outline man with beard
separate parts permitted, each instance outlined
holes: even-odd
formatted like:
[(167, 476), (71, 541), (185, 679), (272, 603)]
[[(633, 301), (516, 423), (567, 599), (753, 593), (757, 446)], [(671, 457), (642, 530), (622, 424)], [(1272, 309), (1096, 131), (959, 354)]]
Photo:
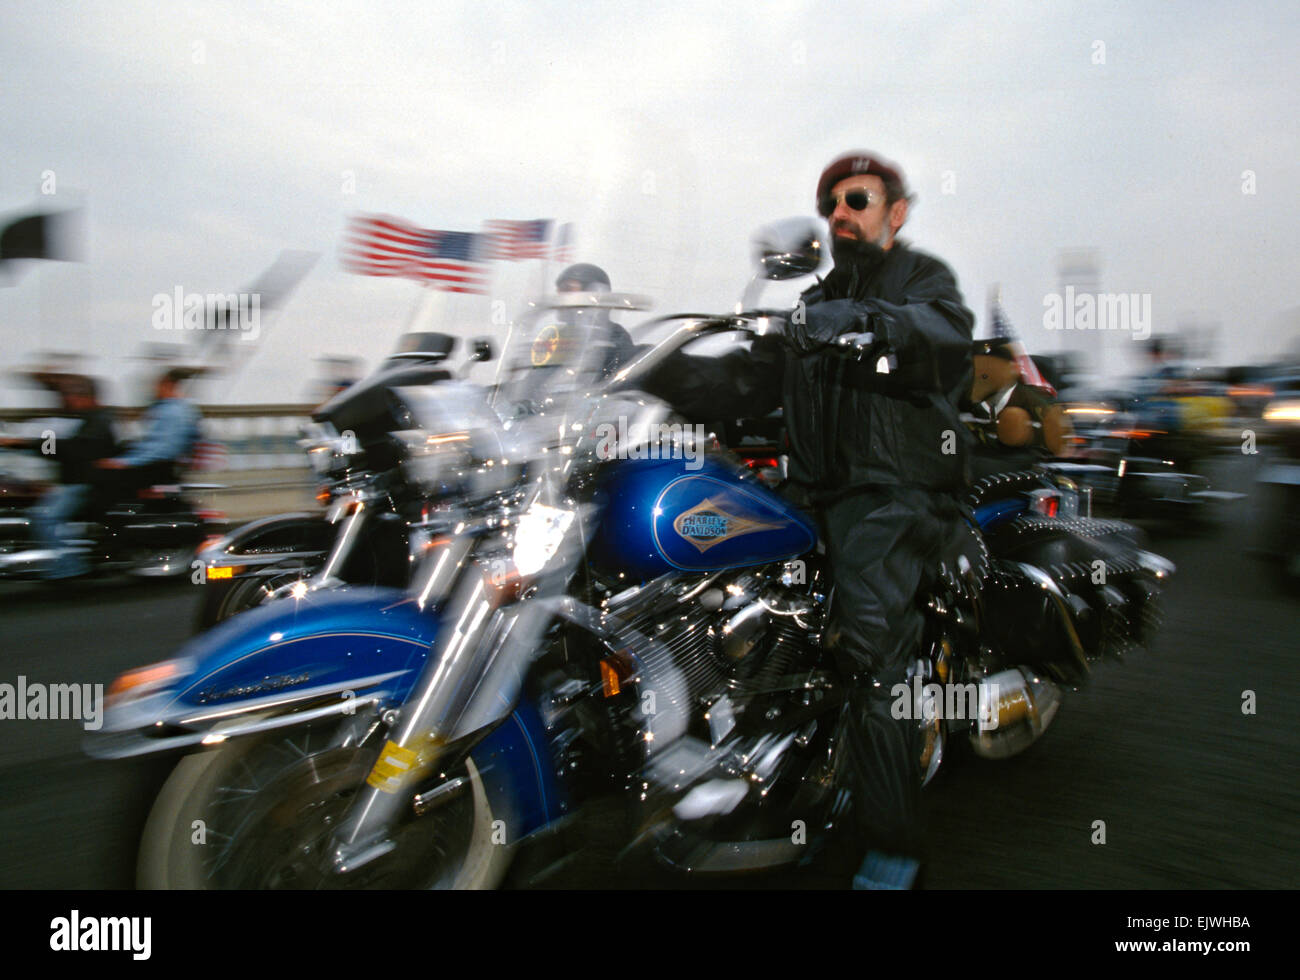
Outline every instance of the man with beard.
[[(969, 524), (958, 494), (967, 483), (968, 432), (959, 417), (959, 403), (970, 388), (973, 315), (965, 306), (951, 271), (938, 259), (914, 250), (895, 236), (908, 217), (910, 198), (899, 168), (868, 152), (858, 150), (835, 159), (822, 174), (815, 193), (819, 211), (828, 222), (835, 268), (802, 296), (786, 327), (784, 342), (762, 337), (751, 349), (716, 358), (677, 358), (672, 369), (676, 379), (657, 378), (653, 390), (693, 417), (759, 417), (782, 404), (789, 437), (789, 496), (819, 515), (836, 588), (826, 643), (854, 688), (840, 720), (840, 773), (853, 798), (855, 819), (845, 846), (855, 849), (844, 866), (859, 868), (852, 882), (858, 888), (911, 888), (919, 871), (924, 836), (920, 826), (921, 734), (917, 721), (893, 718), (891, 690), (919, 655), (924, 619), (916, 597), (969, 542)], [(860, 359), (844, 352), (836, 338), (866, 332), (875, 342)]]

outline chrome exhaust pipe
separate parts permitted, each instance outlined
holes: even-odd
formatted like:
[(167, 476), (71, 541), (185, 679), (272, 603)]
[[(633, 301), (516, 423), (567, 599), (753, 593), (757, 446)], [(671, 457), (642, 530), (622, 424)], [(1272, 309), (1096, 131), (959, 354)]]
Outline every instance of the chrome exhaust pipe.
[(1041, 736), (1053, 720), (1062, 703), (1062, 693), (1057, 685), (1023, 667), (1017, 667), (983, 678), (979, 683), (980, 718), (972, 740), (974, 751), (983, 758), (1002, 759), (1022, 752)]

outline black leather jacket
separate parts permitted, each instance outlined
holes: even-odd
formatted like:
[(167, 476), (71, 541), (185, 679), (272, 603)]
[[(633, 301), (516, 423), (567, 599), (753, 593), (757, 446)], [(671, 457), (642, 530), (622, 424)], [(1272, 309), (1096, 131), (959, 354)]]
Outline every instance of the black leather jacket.
[(54, 455), (60, 466), (60, 482), (65, 485), (90, 484), (95, 482), (103, 472), (95, 468), (94, 464), (98, 460), (112, 457), (116, 453), (117, 444), (114, 433), (111, 414), (108, 409), (97, 406), (83, 415), (83, 422), (72, 435), (59, 441)]
[(860, 489), (894, 486), (953, 491), (967, 484), (971, 438), (958, 413), (972, 380), (971, 343), (974, 317), (964, 304), (951, 271), (942, 261), (897, 242), (876, 262), (847, 260), (801, 296), (809, 329), (825, 341), (844, 333), (872, 332), (897, 359), (897, 369), (888, 374), (877, 373), (875, 356), (859, 361), (831, 347), (800, 355), (775, 338), (761, 338), (749, 349), (714, 358), (678, 356), (646, 386), (694, 419), (758, 417), (782, 406), (789, 435), (791, 490), (811, 504), (823, 503)]

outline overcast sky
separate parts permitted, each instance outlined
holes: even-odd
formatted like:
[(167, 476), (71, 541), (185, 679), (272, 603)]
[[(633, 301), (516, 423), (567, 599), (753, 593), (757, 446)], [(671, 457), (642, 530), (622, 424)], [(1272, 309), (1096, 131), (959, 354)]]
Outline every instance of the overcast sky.
[[(165, 336), (151, 326), (155, 294), (241, 290), (287, 247), (323, 253), (284, 311), (263, 321), (263, 336), (241, 372), (204, 400), (279, 401), (303, 399), (320, 354), (346, 354), (373, 362), (391, 349), (422, 293), (414, 282), (346, 274), (337, 253), (349, 213), (387, 212), (427, 228), (477, 231), (486, 219), (554, 218), (576, 222), (577, 257), (604, 265), (618, 289), (651, 295), (659, 312), (729, 309), (746, 283), (750, 233), (763, 222), (811, 212), (817, 174), (840, 151), (867, 146), (901, 163), (918, 198), (904, 237), (948, 262), (986, 332), (986, 289), (1001, 282), (1006, 308), (1032, 351), (1050, 352), (1076, 337), (1043, 328), (1044, 296), (1057, 290), (1057, 251), (1068, 246), (1098, 249), (1101, 291), (1149, 294), (1155, 333), (1189, 320), (1221, 324), (1219, 362), (1270, 358), (1295, 343), (1300, 169), (1294, 55), (1300, 48), (1300, 15), (1294, 2), (1234, 8), (1208, 3), (1033, 5), (1018, 3), (425, 3), (6, 4), (0, 14), (0, 216), (84, 204), (84, 263), (22, 263), (16, 283), (0, 288), (0, 366), (12, 367), (34, 349), (86, 349), (98, 374), (121, 380), (140, 367), (130, 355)], [(443, 297), (432, 308), (442, 328), (469, 335), (491, 332), (489, 300)], [(544, 280), (540, 262), (498, 266), (494, 293), (511, 315)], [(4, 383), (6, 405), (31, 400)], [(117, 399), (140, 397), (121, 383)]]

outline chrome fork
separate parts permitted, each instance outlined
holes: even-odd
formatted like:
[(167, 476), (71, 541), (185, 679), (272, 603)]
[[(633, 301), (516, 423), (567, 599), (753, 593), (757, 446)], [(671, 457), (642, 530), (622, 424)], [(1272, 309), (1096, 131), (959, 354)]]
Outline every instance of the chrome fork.
[(365, 783), (361, 787), (334, 839), (331, 858), (335, 871), (345, 874), (389, 852), (395, 846), (387, 833), (406, 803), (407, 791), (433, 765), (451, 733), (447, 719), (461, 689), (474, 687), (466, 682), (482, 672), (475, 669), (493, 613), (494, 596), (478, 562), (474, 558), (467, 547), (453, 570), (445, 567), (442, 574), (453, 580), (451, 598), (445, 605), (439, 632), (418, 679), (405, 703), (398, 710), (396, 723)]
[(487, 525), (461, 529), (435, 556), (427, 558), (427, 579), (413, 590), (422, 609), (434, 604), (441, 609), (439, 632), (417, 681), (397, 713), (390, 736), (334, 838), (331, 858), (335, 872), (347, 873), (393, 850), (389, 830), (410, 800), (411, 791), (443, 755), (448, 745), (473, 732), (483, 730), (513, 706), (525, 673), (554, 614), (546, 599), (562, 590), (581, 550), (576, 521), (552, 560), (529, 585), (529, 594), (520, 598), (518, 577), (497, 574), (506, 553), (481, 544), (491, 528)]

